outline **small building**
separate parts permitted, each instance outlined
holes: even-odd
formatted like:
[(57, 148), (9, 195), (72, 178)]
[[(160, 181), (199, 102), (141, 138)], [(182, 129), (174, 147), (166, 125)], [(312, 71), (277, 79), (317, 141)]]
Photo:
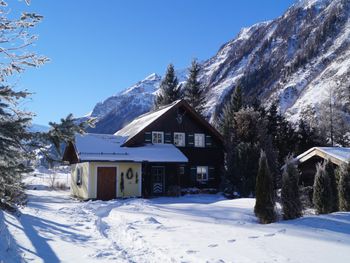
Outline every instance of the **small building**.
[(182, 99), (158, 110), (142, 115), (120, 130), (113, 135), (91, 134), (77, 135), (74, 142), (69, 143), (66, 148), (63, 159), (71, 164), (71, 190), (73, 195), (83, 199), (98, 199), (107, 200), (122, 197), (144, 197), (166, 195), (174, 189), (192, 187), (217, 189), (219, 185), (224, 161), (223, 141), (222, 136), (187, 103)]
[(335, 168), (339, 166), (344, 163), (347, 163), (350, 159), (350, 148), (340, 147), (314, 147), (296, 157), (295, 160), (297, 161), (298, 167), (301, 173), (301, 183), (305, 186), (312, 186), (314, 182), (314, 178), (316, 171), (316, 167), (317, 163), (323, 162), (325, 160), (329, 160), (333, 164)]

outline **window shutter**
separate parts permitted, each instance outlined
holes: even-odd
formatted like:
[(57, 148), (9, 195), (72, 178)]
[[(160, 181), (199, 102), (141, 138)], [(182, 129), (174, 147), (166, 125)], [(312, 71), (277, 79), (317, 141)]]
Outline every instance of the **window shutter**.
[(191, 180), (194, 184), (196, 182), (197, 174), (197, 167), (193, 166), (192, 166), (190, 170), (191, 170), (190, 172), (191, 176)]
[(171, 145), (172, 141), (172, 134), (170, 132), (166, 132), (164, 136), (164, 143), (170, 143)]
[(190, 134), (188, 134), (188, 139), (187, 140), (189, 148), (190, 147), (194, 147), (194, 134), (192, 133)]
[(152, 133), (150, 132), (145, 132), (144, 136), (145, 138), (145, 143), (151, 143), (152, 141)]
[(215, 180), (215, 168), (210, 166), (208, 170), (209, 170), (208, 173), (208, 179), (211, 180)]
[(208, 147), (212, 147), (212, 139), (210, 135), (206, 135), (205, 138), (205, 146)]

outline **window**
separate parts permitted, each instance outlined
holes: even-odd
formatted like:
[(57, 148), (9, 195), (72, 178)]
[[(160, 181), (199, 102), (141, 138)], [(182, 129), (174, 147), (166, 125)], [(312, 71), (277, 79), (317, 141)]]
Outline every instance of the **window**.
[(183, 166), (179, 166), (179, 173), (180, 175), (184, 175), (185, 173), (185, 167)]
[(205, 135), (203, 134), (195, 134), (195, 147), (204, 147), (205, 145)]
[(152, 132), (152, 143), (155, 144), (163, 144), (164, 142), (164, 133), (162, 132)]
[(208, 167), (204, 166), (197, 166), (197, 181), (207, 181), (208, 179)]
[(180, 146), (181, 147), (185, 146), (185, 133), (181, 133), (175, 132), (174, 135), (174, 143), (176, 146)]
[(81, 184), (82, 186), (82, 177), (83, 169), (80, 167), (77, 168), (76, 179), (76, 185), (80, 186)]

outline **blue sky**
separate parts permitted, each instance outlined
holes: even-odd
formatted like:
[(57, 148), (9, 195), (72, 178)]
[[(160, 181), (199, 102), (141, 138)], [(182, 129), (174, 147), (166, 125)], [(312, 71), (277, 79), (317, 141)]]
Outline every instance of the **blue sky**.
[(24, 11), (34, 11), (44, 16), (44, 21), (34, 30), (40, 37), (35, 47), (36, 51), (49, 57), (52, 61), (39, 69), (28, 70), (20, 78), (18, 88), (24, 88), (34, 93), (30, 102), (25, 103), (24, 107), (38, 114), (33, 121), (38, 124), (46, 124), (50, 121), (57, 121), (71, 112), (76, 116), (81, 116), (91, 111), (95, 104), (153, 73), (163, 74), (168, 64), (173, 63), (176, 68), (186, 68), (194, 57), (203, 60), (214, 55), (222, 44), (235, 37), (241, 28), (280, 16), (296, 0), (148, 0), (49, 0), (33, 0), (29, 7), (17, 0), (8, 0), (13, 12)]

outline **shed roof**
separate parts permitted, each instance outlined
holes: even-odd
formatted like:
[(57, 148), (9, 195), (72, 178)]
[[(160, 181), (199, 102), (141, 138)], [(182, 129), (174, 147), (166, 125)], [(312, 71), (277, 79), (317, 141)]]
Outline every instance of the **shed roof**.
[(343, 163), (348, 163), (350, 159), (350, 148), (344, 147), (314, 147), (296, 157), (296, 160), (301, 163), (315, 156), (318, 156), (325, 159), (328, 159), (334, 163), (338, 165), (342, 164)]
[(122, 145), (126, 139), (126, 137), (113, 135), (99, 134), (88, 134), (76, 135), (74, 144), (76, 153), (79, 161), (121, 161), (144, 162), (144, 161), (151, 162), (188, 162), (187, 158), (181, 151), (171, 144), (149, 144), (138, 147), (122, 147)]

